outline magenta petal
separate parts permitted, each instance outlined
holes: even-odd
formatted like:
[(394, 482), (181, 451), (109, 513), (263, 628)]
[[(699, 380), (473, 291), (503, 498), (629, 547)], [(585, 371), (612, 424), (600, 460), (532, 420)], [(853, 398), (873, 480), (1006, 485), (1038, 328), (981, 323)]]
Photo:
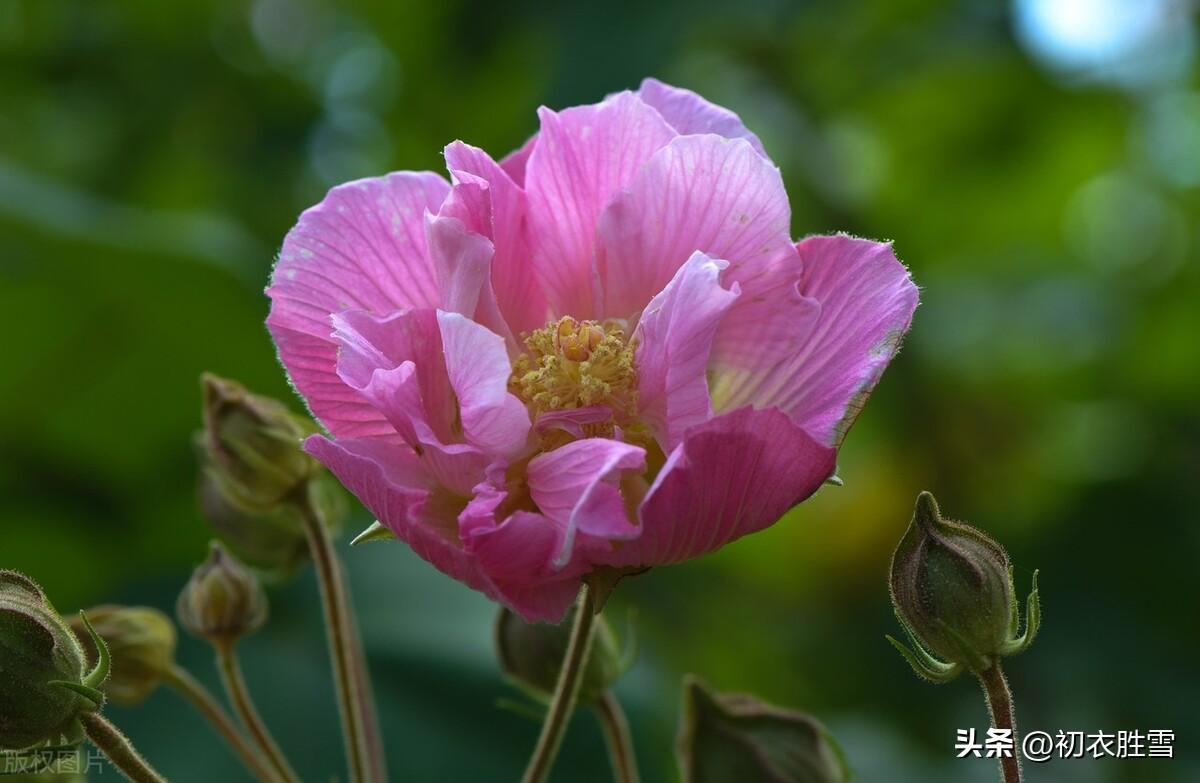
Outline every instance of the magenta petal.
[[(463, 221), (446, 214), (445, 208), (442, 215), (426, 215), (426, 228), (430, 254), (434, 262), (442, 295), (441, 309), (462, 314), (475, 320), (515, 344), (515, 340), (498, 308), (491, 281), (494, 251), (491, 241), (486, 237), (467, 228)], [(462, 203), (458, 200), (465, 194), (476, 194), (485, 206), (488, 201), (486, 188), (473, 183), (456, 185), (446, 205)]]
[(681, 267), (667, 286), (651, 300), (643, 312), (634, 336), (637, 348), (639, 411), (641, 417), (650, 427), (665, 452), (670, 452), (682, 437), (685, 430), (710, 418), (712, 413), (706, 374), (713, 339), (722, 318), (738, 297), (737, 285), (730, 291), (720, 285), (720, 272), (729, 265), (697, 252)]
[(526, 221), (527, 209), (525, 194), (509, 175), (485, 151), (455, 141), (444, 149), (447, 165), (456, 184), (455, 188), (475, 186), (483, 188), (486, 198), (478, 200), (477, 215), (462, 218), (469, 228), (490, 238), (494, 247), (494, 255), (491, 265), (491, 283), (499, 309), (514, 335), (544, 326), (549, 317), (544, 296), (535, 278), (530, 258)]
[(438, 319), (448, 377), (457, 397), (458, 412), (466, 439), (486, 453), (512, 457), (525, 450), (530, 428), (529, 414), (524, 404), (506, 389), (512, 369), (502, 338), (479, 324), (457, 313), (438, 312)]
[(744, 140), (730, 140), (716, 135), (680, 136), (653, 156), (624, 193), (613, 199), (600, 218), (601, 247), (596, 267), (604, 295), (604, 314), (610, 317), (631, 317), (671, 280), (677, 269), (696, 251), (729, 261), (732, 280), (791, 250), (789, 204), (778, 169), (760, 155)]
[(640, 507), (643, 535), (618, 547), (604, 562), (618, 566), (651, 566), (678, 562), (706, 554), (744, 535), (766, 528), (776, 522), (787, 510), (815, 492), (835, 468), (835, 451), (818, 443), (780, 411), (744, 408), (712, 419), (688, 431), (665, 464)]
[(780, 297), (801, 297), (817, 302), (820, 308), (799, 325), (781, 363), (778, 334), (762, 335), (760, 351), (751, 350), (751, 320), (740, 320), (731, 312), (730, 320), (741, 328), (743, 350), (724, 352), (715, 359), (712, 375), (714, 408), (728, 411), (745, 405), (780, 408), (824, 444), (837, 446), (900, 345), (918, 301), (918, 292), (902, 264), (896, 259), (890, 244), (839, 235), (810, 237), (796, 245), (802, 267), (778, 267), (772, 272), (779, 280), (773, 289)]
[(528, 160), (537, 142), (538, 137), (535, 133), (519, 148), (503, 158), (498, 164), (518, 187), (524, 187), (526, 171)]
[(490, 585), (479, 569), (462, 550), (457, 531), (457, 505), (439, 488), (426, 471), (420, 459), (411, 449), (379, 439), (341, 439), (333, 441), (321, 436), (311, 436), (305, 443), (305, 449), (329, 468), (340, 481), (385, 525), (424, 559), (451, 576), (465, 582), (476, 589), (487, 591)]
[(529, 488), (534, 501), (546, 517), (564, 526), (563, 540), (554, 560), (555, 567), (562, 568), (571, 559), (577, 535), (583, 534), (606, 540), (621, 540), (638, 536), (639, 528), (631, 521), (618, 485), (627, 472), (639, 473), (645, 469), (645, 453), (642, 448), (618, 441), (589, 437), (536, 456), (528, 465)]
[[(571, 108), (558, 113), (540, 108), (541, 128), (527, 165), (525, 187), (528, 198), (530, 234), (535, 271), (553, 312), (587, 319), (595, 313), (592, 270), (598, 217), (614, 194), (631, 183), (641, 166), (676, 134), (659, 114), (630, 92), (621, 92), (598, 104)], [(669, 276), (650, 292), (659, 290)]]
[(331, 337), (330, 314), (355, 307), (384, 314), (403, 307), (437, 306), (439, 298), (433, 267), (427, 255), (422, 219), (425, 210), (437, 210), (450, 186), (437, 174), (400, 172), (383, 177), (356, 181), (333, 188), (321, 203), (304, 212), (285, 239), (267, 293), (273, 301), (267, 323), (289, 375), (316, 417), (334, 434), (349, 436), (377, 434), (391, 428), (354, 390), (346, 388), (336, 376), (336, 346)]
[(349, 388), (358, 391), (412, 446), (433, 441), (447, 443), (457, 440), (454, 430), (456, 410), (453, 390), (446, 372), (436, 311), (429, 309), (416, 309), (378, 316), (359, 310), (350, 310), (332, 316), (333, 338), (339, 348), (337, 370), (340, 380)]
[(492, 578), (485, 565), (496, 558), (483, 559), (465, 550), (458, 534), (456, 516), (465, 501), (442, 488), (427, 473), (421, 460), (409, 449), (378, 439), (343, 439), (335, 442), (320, 436), (312, 436), (305, 443), (306, 450), (328, 467), (349, 490), (386, 526), (411, 547), (416, 554), (449, 576), (508, 606), (529, 620), (559, 621), (574, 598), (578, 588), (578, 579), (518, 579)]
[(746, 128), (736, 113), (708, 101), (693, 91), (672, 86), (652, 78), (645, 78), (638, 91), (638, 96), (646, 103), (655, 108), (680, 135), (712, 133), (729, 138), (744, 138), (760, 155), (767, 156), (757, 136)]

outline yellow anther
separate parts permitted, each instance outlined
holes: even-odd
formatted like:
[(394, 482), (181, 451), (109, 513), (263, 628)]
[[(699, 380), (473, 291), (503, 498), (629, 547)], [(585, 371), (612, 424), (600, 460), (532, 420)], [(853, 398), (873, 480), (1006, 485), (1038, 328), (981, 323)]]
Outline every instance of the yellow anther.
[(614, 424), (630, 419), (636, 413), (636, 378), (634, 364), (634, 348), (619, 325), (564, 317), (528, 335), (524, 340), (528, 350), (514, 361), (510, 389), (527, 403), (535, 415), (552, 411), (606, 405), (613, 411), (613, 420), (605, 426), (610, 432)]

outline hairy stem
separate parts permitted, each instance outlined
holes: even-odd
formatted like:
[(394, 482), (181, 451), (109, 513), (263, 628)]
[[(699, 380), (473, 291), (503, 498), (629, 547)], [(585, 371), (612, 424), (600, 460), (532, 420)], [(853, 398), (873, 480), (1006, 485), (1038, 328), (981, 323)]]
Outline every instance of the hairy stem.
[(542, 783), (547, 779), (560, 746), (575, 705), (590, 650), (595, 624), (595, 600), (591, 588), (584, 582), (580, 595), (570, 639), (552, 699), (544, 721), (538, 741), (521, 783)]
[(165, 779), (140, 755), (120, 730), (98, 712), (84, 712), (79, 716), (88, 738), (124, 776), (134, 783), (167, 783)]
[(604, 734), (609, 753), (615, 783), (639, 783), (639, 775), (628, 722), (620, 703), (610, 691), (606, 691), (595, 706)]
[(385, 783), (387, 778), (382, 744), (373, 702), (365, 659), (341, 567), (328, 533), (313, 504), (305, 497), (297, 502), (304, 520), (309, 547), (319, 584), (350, 773), (351, 783)]
[(239, 661), (234, 651), (232, 643), (215, 644), (218, 665), (224, 686), (236, 713), (259, 747), (278, 777), (287, 783), (298, 783), (298, 778), (283, 754), (258, 712), (251, 698), (242, 673)]
[(1010, 730), (1013, 741), (1013, 753), (1009, 756), (1000, 755), (1001, 780), (1005, 783), (1020, 783), (1021, 777), (1019, 754), (1021, 743), (1016, 731), (1014, 707), (1011, 692), (998, 659), (991, 667), (978, 674), (986, 699), (991, 717), (993, 728)]
[(235, 753), (249, 771), (262, 783), (280, 783), (280, 778), (264, 759), (259, 751), (248, 742), (240, 729), (213, 695), (185, 669), (177, 664), (173, 664), (164, 674), (164, 682), (180, 693), (212, 726)]

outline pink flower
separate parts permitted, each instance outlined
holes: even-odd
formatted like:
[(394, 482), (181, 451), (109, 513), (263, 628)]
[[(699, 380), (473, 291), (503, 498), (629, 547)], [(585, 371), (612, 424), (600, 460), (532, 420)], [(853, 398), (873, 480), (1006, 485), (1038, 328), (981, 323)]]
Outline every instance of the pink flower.
[(684, 561), (768, 526), (818, 489), (834, 470), (836, 449), (908, 330), (918, 293), (888, 245), (842, 235), (789, 239), (790, 208), (778, 170), (736, 115), (692, 93), (648, 78), (638, 90), (559, 112), (540, 109), (541, 132), (499, 164), (480, 149), (455, 141), (444, 150), (451, 180), (434, 173), (401, 172), (340, 185), (301, 217), (285, 239), (268, 293), (273, 302), (267, 323), (290, 378), (332, 438), (313, 436), (304, 444), (390, 529), (432, 565), (531, 619), (559, 620), (576, 595), (582, 576), (600, 567), (638, 568)]

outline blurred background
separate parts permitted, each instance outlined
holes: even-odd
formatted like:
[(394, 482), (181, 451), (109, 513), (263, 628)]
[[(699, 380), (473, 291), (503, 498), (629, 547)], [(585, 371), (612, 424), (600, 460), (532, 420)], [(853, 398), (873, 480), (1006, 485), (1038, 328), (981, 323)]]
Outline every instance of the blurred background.
[[(1037, 646), (1008, 666), (1025, 730), (1174, 729), (1176, 759), (1061, 761), (1026, 768), (1029, 781), (1170, 783), (1200, 780), (1200, 626), (1195, 577), (1200, 556), (1200, 106), (1194, 5), (1178, 0), (947, 0), (748, 2), (618, 0), (595, 6), (308, 0), (0, 0), (0, 312), (5, 334), (0, 382), (0, 564), (33, 574), (63, 611), (115, 600), (167, 609), (211, 536), (195, 508), (191, 433), (199, 424), (199, 373), (208, 369), (295, 404), (266, 334), (264, 285), (278, 244), (299, 213), (337, 182), (396, 169), (442, 169), (441, 147), (457, 137), (501, 155), (536, 131), (534, 108), (591, 102), (653, 74), (737, 110), (781, 166), (793, 204), (795, 235), (840, 230), (892, 240), (924, 292), (912, 333), (843, 448), (840, 488), (826, 488), (776, 526), (703, 559), (625, 582), (608, 615), (637, 631), (639, 662), (617, 689), (630, 711), (646, 782), (676, 779), (672, 749), (683, 673), (819, 715), (842, 742), (861, 781), (994, 781), (994, 764), (954, 759), (954, 730), (988, 723), (978, 689), (966, 679), (936, 688), (919, 682), (882, 636), (896, 631), (884, 576), (919, 489), (934, 490), (947, 514), (983, 526), (1010, 548), (1022, 596), (1040, 567), (1045, 624)], [(490, 646), (493, 606), (391, 543), (346, 550), (376, 681), (394, 780), (515, 781), (538, 727), (495, 706), (515, 693), (500, 680)], [(307, 779), (328, 779), (344, 770), (314, 583), (311, 572), (272, 590), (273, 623), (241, 646), (263, 712)], [(141, 708), (110, 713), (174, 781), (243, 780), (236, 762), (173, 693), (160, 690)], [(608, 781), (600, 735), (590, 715), (578, 715), (555, 781)], [(215, 688), (207, 647), (186, 638), (180, 660)], [(356, 506), (353, 531), (371, 522)]]

